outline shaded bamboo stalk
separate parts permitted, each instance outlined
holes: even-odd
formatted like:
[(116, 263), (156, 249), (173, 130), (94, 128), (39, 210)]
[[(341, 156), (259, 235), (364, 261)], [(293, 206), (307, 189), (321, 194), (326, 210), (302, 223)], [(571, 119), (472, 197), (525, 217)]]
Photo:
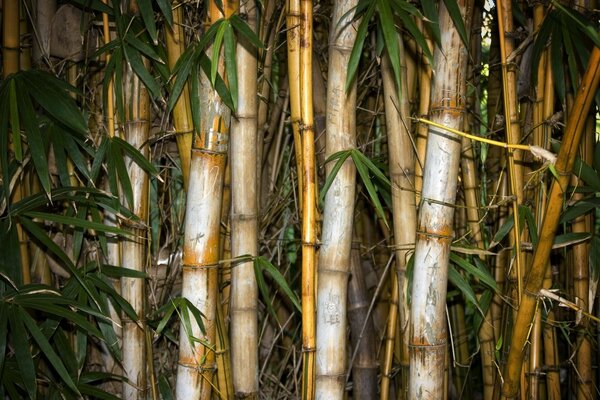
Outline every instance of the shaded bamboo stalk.
[(348, 287), (348, 318), (350, 329), (351, 347), (356, 354), (351, 354), (351, 360), (355, 360), (351, 363), (352, 373), (352, 390), (353, 398), (367, 400), (376, 398), (377, 390), (377, 382), (378, 364), (376, 356), (375, 337), (375, 332), (371, 316), (368, 312), (369, 308), (369, 299), (364, 274), (361, 263), (360, 252), (358, 248), (353, 248), (351, 252), (351, 274)]
[[(134, 309), (139, 319), (134, 322), (124, 314), (122, 318), (122, 336), (123, 370), (129, 381), (123, 383), (123, 398), (128, 399), (145, 399), (147, 387), (146, 371), (145, 304), (145, 283), (143, 279), (137, 278), (121, 277), (121, 295)], [(139, 79), (128, 65), (124, 78), (124, 84), (123, 93), (127, 104), (124, 127), (126, 140), (148, 159), (149, 153), (148, 141), (150, 128), (150, 103), (147, 91)], [(128, 158), (128, 173), (132, 188), (133, 203), (128, 206), (139, 219), (143, 227), (147, 226), (148, 218), (148, 201), (149, 179), (147, 173), (136, 163)], [(121, 240), (121, 267), (144, 272), (146, 267), (147, 232), (145, 228), (124, 228), (133, 230), (134, 237)], [(125, 204), (125, 198), (120, 199)]]
[(34, 65), (42, 64), (40, 63), (49, 57), (50, 43), (51, 38), (50, 33), (53, 18), (57, 8), (57, 0), (46, 0), (44, 1), (37, 1), (35, 4), (35, 25), (34, 38), (32, 42), (32, 59)]
[[(189, 175), (193, 127), (189, 94), (189, 88), (186, 83), (179, 98), (175, 104), (172, 112), (173, 116), (173, 122), (181, 165), (184, 187), (187, 188), (189, 180)], [(183, 4), (179, 1), (175, 1), (173, 5), (173, 24), (171, 28), (166, 28), (165, 34), (168, 65), (172, 71), (178, 59), (185, 50), (185, 38), (183, 26)]]
[[(228, 146), (230, 114), (205, 74), (201, 73), (199, 93), (200, 106), (201, 120), (200, 130), (193, 139), (190, 166), (190, 176), (187, 197), (185, 227), (182, 264), (183, 268), (182, 296), (188, 299), (203, 315), (204, 331), (195, 320), (191, 318), (191, 331), (182, 323), (180, 329), (180, 344), (176, 386), (176, 398), (181, 400), (196, 399), (209, 400), (211, 396), (215, 366), (216, 322), (216, 313), (218, 298), (218, 271), (220, 231), (220, 222), (226, 159)], [(213, 23), (223, 16), (214, 0), (209, 5), (209, 24)], [(227, 17), (235, 10), (235, 5), (224, 1), (222, 5)], [(218, 72), (224, 77), (224, 63), (220, 56)]]
[[(401, 64), (401, 89), (397, 90), (388, 54), (382, 59), (382, 75), (384, 90), (384, 100), (388, 141), (389, 166), (392, 195), (394, 244), (395, 248), (396, 280), (398, 287), (398, 314), (400, 349), (400, 388), (399, 398), (405, 398), (408, 385), (409, 352), (408, 353), (410, 310), (408, 302), (408, 289), (407, 266), (411, 251), (414, 245), (416, 235), (415, 158), (410, 129), (410, 107), (408, 93), (408, 83), (406, 65), (403, 61), (405, 52), (402, 38), (399, 37), (399, 49)], [(384, 373), (382, 380), (382, 395), (389, 380)], [(386, 360), (391, 361), (391, 356), (385, 356)], [(397, 323), (390, 318), (389, 323)], [(392, 365), (383, 367), (388, 370)]]
[[(351, 160), (347, 159), (337, 173), (325, 197), (321, 243), (318, 266), (317, 306), (316, 398), (343, 399), (345, 390), (347, 334), (347, 292), (350, 269), (355, 193), (355, 182), (356, 170)], [(337, 152), (356, 148), (356, 80), (346, 91), (347, 69), (351, 49), (356, 37), (357, 20), (353, 22), (353, 9), (358, 1), (334, 1), (329, 45), (329, 77), (327, 84), (326, 157)], [(330, 176), (333, 164), (326, 164), (327, 176)]]
[[(232, 197), (231, 220), (231, 243), (232, 257), (247, 255), (254, 256), (258, 255), (258, 211), (257, 162), (257, 112), (258, 108), (257, 95), (257, 61), (256, 48), (240, 38), (236, 52), (238, 71), (238, 107), (231, 121), (231, 163)], [(232, 265), (231, 276), (230, 324), (232, 369), (234, 390), (236, 398), (258, 398), (258, 318), (257, 314), (258, 290), (252, 261)], [(241, 4), (240, 14), (245, 15), (250, 28), (256, 30), (257, 11), (255, 2), (248, 1)]]
[(541, 227), (538, 246), (535, 250), (531, 267), (512, 333), (511, 345), (506, 366), (504, 370), (504, 383), (502, 387), (502, 399), (515, 399), (518, 394), (520, 376), (525, 347), (529, 334), (530, 326), (533, 320), (537, 303), (538, 293), (542, 286), (561, 212), (564, 198), (564, 192), (567, 187), (575, 157), (589, 110), (598, 86), (600, 78), (600, 49), (595, 47), (591, 54), (586, 71), (578, 90), (573, 107), (573, 111), (568, 120), (562, 144), (555, 165), (558, 177), (553, 181), (548, 197), (548, 204), (546, 213)]
[[(453, 237), (453, 217), (460, 158), (461, 139), (454, 134), (431, 125), (428, 131), (426, 161), (424, 168), (423, 188), (419, 211), (414, 264), (411, 311), (409, 398), (437, 399), (444, 398), (444, 371), (440, 366), (445, 364), (447, 340), (445, 311), (450, 247)], [(466, 80), (468, 53), (444, 4), (440, 4), (439, 15), (441, 38), (441, 48), (436, 48), (434, 54), (434, 67), (437, 72), (433, 79), (430, 112), (431, 119), (453, 129), (462, 128), (465, 109), (465, 95), (462, 82)], [(467, 1), (457, 1), (465, 26), (470, 26), (471, 3)]]

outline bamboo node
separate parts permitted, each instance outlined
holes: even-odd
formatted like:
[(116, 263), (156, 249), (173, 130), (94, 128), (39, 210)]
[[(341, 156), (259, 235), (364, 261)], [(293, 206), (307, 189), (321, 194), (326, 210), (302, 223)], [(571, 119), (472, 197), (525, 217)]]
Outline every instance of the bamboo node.
[(219, 263), (217, 262), (215, 263), (184, 263), (182, 267), (184, 271), (185, 270), (210, 269), (219, 267)]
[(303, 346), (302, 349), (302, 353), (315, 353), (316, 351), (316, 347), (309, 347)]

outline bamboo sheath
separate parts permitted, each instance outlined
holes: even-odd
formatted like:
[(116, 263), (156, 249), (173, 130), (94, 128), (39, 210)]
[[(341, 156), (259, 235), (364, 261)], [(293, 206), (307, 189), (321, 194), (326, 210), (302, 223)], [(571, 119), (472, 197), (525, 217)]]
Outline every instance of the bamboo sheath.
[(600, 78), (600, 49), (595, 47), (591, 54), (585, 74), (578, 89), (570, 117), (567, 122), (562, 144), (555, 164), (555, 168), (559, 177), (553, 181), (548, 198), (547, 210), (541, 227), (538, 246), (535, 250), (532, 263), (512, 334), (512, 340), (507, 362), (503, 375), (505, 380), (502, 389), (502, 399), (509, 399), (517, 398), (519, 386), (519, 382), (525, 346), (529, 335), (529, 329), (534, 317), (538, 297), (538, 293), (542, 286), (561, 212), (564, 199), (564, 193), (567, 187), (574, 161), (590, 107), (597, 89)]
[[(347, 358), (346, 354), (347, 322), (347, 291), (353, 230), (356, 170), (351, 160), (347, 159), (336, 175), (330, 188), (325, 196), (321, 245), (319, 253), (319, 276), (317, 290), (317, 309), (316, 388), (316, 399), (343, 399), (344, 395)], [(326, 157), (339, 151), (353, 149), (356, 145), (356, 81), (349, 89), (345, 90), (349, 57), (356, 35), (357, 21), (352, 22), (353, 15), (352, 11), (357, 1), (335, 1), (333, 10), (329, 50), (329, 77), (327, 84)], [(330, 175), (333, 165), (328, 163), (327, 168)]]
[[(408, 93), (407, 65), (401, 61), (401, 89), (397, 90), (390, 63), (389, 58), (386, 54), (382, 60), (382, 77), (384, 89), (384, 100), (388, 141), (389, 167), (391, 182), (393, 214), (392, 212), (395, 251), (396, 277), (395, 281), (398, 287), (398, 312), (400, 351), (400, 365), (401, 393), (398, 394), (400, 398), (405, 398), (408, 385), (409, 354), (408, 354), (410, 310), (408, 303), (408, 289), (407, 266), (410, 254), (408, 249), (415, 244), (416, 234), (415, 173), (415, 159), (410, 130), (410, 107)], [(382, 399), (389, 384), (388, 376), (391, 372), (391, 365), (386, 365), (382, 379)], [(403, 39), (399, 37), (400, 49), (400, 60), (404, 59), (404, 50)], [(391, 361), (391, 353), (385, 359)]]
[[(238, 107), (231, 123), (231, 168), (232, 176), (231, 241), (232, 257), (247, 255), (258, 256), (258, 215), (257, 158), (257, 112), (258, 108), (257, 89), (257, 60), (256, 49), (251, 44), (240, 41), (237, 46)], [(234, 390), (237, 398), (258, 398), (258, 318), (257, 314), (258, 290), (252, 261), (232, 265), (231, 274), (230, 335), (233, 381)], [(252, 29), (256, 30), (257, 11), (255, 2), (248, 1), (242, 4), (240, 13), (246, 16), (248, 22)]]
[[(409, 398), (434, 399), (444, 398), (444, 370), (439, 367), (445, 363), (447, 342), (445, 311), (450, 247), (453, 237), (453, 217), (460, 158), (461, 139), (455, 134), (430, 125), (428, 133), (426, 160), (424, 168), (423, 187), (418, 219), (414, 266), (411, 313), (410, 368)], [(433, 85), (431, 98), (430, 117), (433, 121), (455, 129), (462, 127), (465, 109), (465, 94), (461, 83), (466, 80), (468, 53), (444, 4), (440, 4), (440, 14), (441, 48), (435, 48)], [(457, 1), (465, 26), (470, 26), (472, 3), (465, 1)]]

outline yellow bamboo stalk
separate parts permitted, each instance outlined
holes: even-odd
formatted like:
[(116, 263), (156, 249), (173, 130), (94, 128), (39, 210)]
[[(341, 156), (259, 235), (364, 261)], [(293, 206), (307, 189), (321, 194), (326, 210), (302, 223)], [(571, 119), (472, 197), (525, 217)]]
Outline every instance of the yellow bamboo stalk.
[(534, 317), (538, 298), (538, 293), (542, 286), (544, 277), (562, 209), (564, 192), (567, 187), (575, 157), (589, 110), (598, 86), (600, 78), (600, 49), (595, 47), (591, 54), (587, 69), (578, 90), (573, 107), (573, 112), (567, 122), (562, 144), (555, 166), (559, 178), (553, 180), (548, 199), (548, 207), (541, 228), (539, 242), (534, 254), (525, 289), (513, 329), (511, 345), (506, 366), (504, 370), (504, 383), (502, 387), (502, 399), (512, 399), (517, 397), (525, 346), (529, 335), (530, 327)]
[[(397, 335), (388, 325), (388, 335), (393, 334), (392, 340), (398, 335), (400, 350), (398, 355), (400, 362), (400, 389), (399, 398), (406, 398), (408, 385), (409, 353), (408, 349), (409, 335), (410, 307), (408, 303), (408, 289), (407, 266), (410, 255), (409, 251), (415, 242), (416, 234), (416, 199), (414, 190), (415, 160), (412, 137), (411, 139), (410, 106), (408, 92), (407, 65), (401, 61), (401, 93), (399, 99), (389, 59), (386, 54), (382, 60), (382, 77), (384, 89), (384, 100), (388, 141), (389, 167), (392, 188), (393, 225), (396, 271), (396, 277), (392, 279), (392, 285), (398, 285), (397, 298), (393, 296), (395, 288), (392, 292), (392, 302), (397, 303), (397, 322), (391, 308), (388, 324), (399, 325), (399, 331)], [(381, 399), (388, 392), (389, 376), (392, 366), (392, 355), (387, 353), (394, 349), (386, 347), (386, 353), (381, 386)], [(399, 36), (399, 44), (400, 60), (404, 60), (404, 47), (403, 40)]]
[[(108, 83), (106, 111), (106, 115), (107, 131), (110, 137), (114, 137), (115, 133), (114, 108), (114, 98), (113, 100), (114, 89), (113, 85), (114, 85), (113, 79), (111, 78)], [(104, 43), (107, 44), (111, 41), (109, 18), (107, 13), (102, 13), (103, 21), (103, 31)], [(105, 63), (108, 64), (110, 60), (110, 56), (109, 52), (105, 52)], [(101, 0), (106, 4), (108, 4), (108, 0)]]
[[(231, 123), (231, 173), (232, 195), (231, 220), (231, 248), (232, 258), (245, 255), (258, 256), (258, 213), (257, 160), (258, 138), (257, 115), (258, 108), (257, 89), (258, 67), (256, 48), (240, 38), (237, 46), (238, 106)], [(237, 398), (258, 399), (259, 384), (258, 379), (258, 290), (252, 260), (234, 265), (231, 271), (231, 293), (230, 316), (231, 353), (234, 391)], [(240, 13), (245, 15), (250, 28), (257, 31), (257, 2), (247, 1), (241, 4)]]
[(304, 204), (303, 196), (304, 196), (303, 184), (304, 174), (303, 163), (302, 140), (300, 134), (301, 108), (300, 69), (300, 53), (301, 41), (300, 22), (301, 0), (287, 0), (287, 10), (286, 17), (287, 33), (288, 79), (289, 83), (290, 111), (290, 120), (294, 137), (294, 143), (296, 159), (298, 187), (298, 194), (299, 198), (298, 205), (301, 216)]
[[(186, 84), (172, 111), (173, 117), (173, 122), (181, 165), (184, 184), (184, 188), (187, 188), (189, 180), (189, 173), (191, 152), (192, 136), (193, 127), (188, 85)], [(183, 4), (178, 0), (173, 3), (173, 24), (171, 29), (166, 28), (166, 45), (168, 64), (169, 68), (173, 69), (178, 59), (185, 50), (185, 38), (183, 26)]]
[[(500, 62), (502, 67), (503, 97), (506, 139), (508, 144), (517, 144), (521, 141), (520, 123), (518, 109), (518, 101), (516, 93), (516, 65), (507, 63), (507, 57), (514, 49), (513, 39), (505, 34), (513, 31), (512, 2), (507, 0), (498, 0), (497, 4), (499, 40), (500, 44)], [(511, 150), (508, 154), (509, 179), (511, 192), (515, 197), (512, 206), (514, 223), (512, 241), (515, 251), (515, 268), (512, 276), (516, 277), (517, 287), (517, 294), (516, 305), (520, 301), (522, 290), (522, 280), (523, 276), (519, 217), (519, 206), (523, 201), (523, 171), (521, 165), (523, 159), (522, 154)]]

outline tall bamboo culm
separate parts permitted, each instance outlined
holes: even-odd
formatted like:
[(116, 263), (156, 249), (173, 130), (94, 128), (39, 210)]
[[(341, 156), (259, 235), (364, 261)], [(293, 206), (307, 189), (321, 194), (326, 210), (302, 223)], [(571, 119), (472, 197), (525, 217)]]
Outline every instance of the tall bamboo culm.
[(567, 187), (578, 147), (590, 108), (600, 80), (600, 48), (595, 47), (591, 54), (585, 74), (580, 85), (567, 123), (563, 140), (555, 165), (558, 177), (553, 180), (548, 197), (546, 213), (541, 226), (538, 245), (534, 252), (532, 264), (530, 268), (512, 332), (511, 346), (503, 375), (504, 381), (502, 388), (502, 399), (517, 399), (522, 365), (525, 349), (538, 300), (538, 293), (541, 288), (548, 266), (549, 258), (562, 210), (564, 198), (564, 191)]
[[(441, 367), (445, 363), (447, 343), (445, 304), (446, 300), (450, 247), (453, 237), (453, 218), (462, 139), (451, 133), (431, 126), (428, 130), (426, 160), (424, 168), (423, 187), (418, 218), (411, 305), (410, 370), (409, 399), (444, 399), (444, 371)], [(440, 4), (439, 16), (441, 36), (441, 48), (436, 48), (434, 54), (434, 74), (430, 111), (430, 119), (453, 129), (461, 129), (465, 111), (464, 81), (466, 80), (468, 52), (460, 37), (444, 4)], [(468, 28), (472, 9), (472, 2), (462, 0), (457, 2), (463, 19)]]
[[(231, 257), (245, 255), (258, 256), (258, 198), (257, 175), (257, 112), (258, 108), (257, 89), (257, 57), (255, 47), (248, 43), (241, 41), (237, 44), (238, 107), (231, 121), (231, 170), (232, 198), (231, 221)], [(258, 398), (258, 319), (257, 315), (258, 291), (252, 261), (233, 265), (231, 273), (230, 328), (233, 383), (236, 398)], [(253, 1), (242, 2), (240, 13), (245, 16), (252, 29), (256, 30), (257, 6)]]
[[(211, 398), (215, 368), (216, 324), (217, 314), (220, 223), (224, 176), (229, 137), (230, 112), (212, 87), (208, 77), (201, 72), (199, 93), (201, 120), (200, 132), (196, 133), (192, 143), (189, 184), (187, 193), (186, 216), (184, 228), (182, 296), (189, 300), (203, 315), (204, 332), (195, 320), (191, 317), (191, 331), (187, 330), (183, 323), (180, 327), (180, 344), (176, 386), (176, 398), (182, 400), (198, 399), (207, 400)], [(209, 15), (208, 24), (213, 23), (223, 16), (214, 0), (209, 5)], [(235, 6), (228, 2), (221, 2), (227, 16), (235, 10)], [(218, 70), (221, 76), (225, 76), (221, 57)]]
[[(347, 356), (347, 301), (348, 279), (350, 268), (353, 230), (356, 170), (350, 159), (347, 159), (336, 175), (325, 197), (322, 234), (318, 265), (319, 273), (317, 296), (317, 329), (316, 374), (316, 398), (333, 399), (344, 399)], [(358, 1), (343, 1), (337, 0), (334, 4), (329, 43), (329, 77), (327, 85), (326, 156), (345, 150), (353, 149), (356, 145), (356, 80), (346, 91), (347, 69), (351, 49), (356, 37), (356, 21), (352, 24), (353, 10)], [(327, 173), (330, 174), (333, 165), (327, 165)]]
[[(125, 375), (129, 381), (123, 383), (123, 399), (145, 399), (147, 387), (146, 371), (145, 304), (144, 279), (123, 277), (121, 281), (121, 294), (132, 306), (140, 320), (134, 322), (125, 315), (122, 316), (122, 337), (123, 367)], [(148, 143), (150, 123), (150, 103), (147, 91), (133, 71), (128, 67), (125, 75), (123, 92), (127, 106), (124, 125), (125, 139), (148, 159), (149, 153)], [(147, 259), (147, 240), (148, 236), (145, 228), (131, 228), (124, 226), (127, 230), (132, 230), (134, 236), (121, 240), (121, 266), (138, 271), (145, 272)], [(147, 173), (132, 160), (127, 160), (128, 174), (131, 182), (133, 198), (133, 203), (129, 205), (130, 209), (140, 220), (143, 226), (147, 226), (148, 216), (148, 199), (149, 181)], [(121, 202), (125, 204), (126, 199), (122, 198)]]

